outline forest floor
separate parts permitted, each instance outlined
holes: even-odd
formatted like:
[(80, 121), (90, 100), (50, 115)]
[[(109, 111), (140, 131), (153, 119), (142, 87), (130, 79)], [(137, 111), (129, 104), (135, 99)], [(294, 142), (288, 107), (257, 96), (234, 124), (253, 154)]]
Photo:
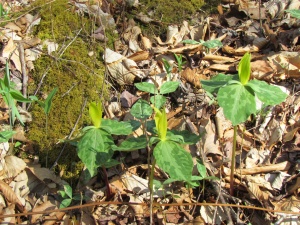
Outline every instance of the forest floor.
[[(77, 0), (25, 1), (21, 0), (0, 2), (0, 41), (2, 50), (0, 57), (0, 105), (1, 139), (0, 150), (0, 220), (2, 224), (204, 224), (300, 224), (300, 62), (299, 1), (252, 1), (244, 0), (203, 3), (199, 1), (157, 1), (119, 0), (115, 1), (95, 0)], [(207, 81), (216, 81), (219, 91), (231, 76), (245, 72), (240, 69), (242, 56), (251, 52), (251, 80), (259, 80), (277, 88), (277, 92), (261, 98), (257, 95), (254, 103), (229, 93), (228, 102), (241, 98), (242, 104), (236, 105), (231, 112), (240, 112), (233, 118), (229, 116), (221, 103), (220, 92), (209, 89)], [(157, 120), (166, 109), (168, 134), (174, 142), (175, 150), (159, 144), (163, 122)], [(92, 123), (97, 128), (98, 120), (96, 115), (102, 115), (93, 102), (102, 102), (104, 130), (92, 139), (86, 138)], [(263, 104), (281, 92), (286, 96), (279, 104), (269, 105)], [(191, 168), (193, 180), (173, 179), (178, 175), (186, 173), (185, 168)], [(243, 121), (239, 121), (240, 115), (251, 108), (252, 103), (257, 109)], [(123, 128), (140, 118), (133, 132), (125, 134)], [(86, 148), (90, 144), (106, 150), (93, 152)], [(164, 146), (159, 156), (157, 146)], [(233, 150), (235, 162), (231, 168)], [(234, 177), (229, 176), (234, 167)], [(152, 180), (155, 188), (151, 193)], [(144, 139), (148, 145), (141, 146)], [(236, 150), (232, 149), (236, 140)], [(181, 156), (175, 154), (184, 151)]]

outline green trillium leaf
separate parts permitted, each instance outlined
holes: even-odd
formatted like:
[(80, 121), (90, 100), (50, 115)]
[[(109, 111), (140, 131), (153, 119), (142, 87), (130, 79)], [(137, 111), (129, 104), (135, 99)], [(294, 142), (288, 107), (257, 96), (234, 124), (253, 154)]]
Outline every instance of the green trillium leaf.
[(276, 105), (286, 100), (287, 94), (283, 92), (280, 88), (272, 85), (270, 85), (264, 81), (256, 80), (252, 80), (248, 82), (247, 86), (251, 87), (254, 91), (259, 100), (268, 105)]
[(102, 129), (106, 130), (109, 134), (122, 135), (126, 135), (130, 134), (133, 130), (134, 128), (131, 123), (130, 121), (122, 122), (124, 121), (120, 122), (115, 120), (107, 119), (103, 119), (101, 125), (101, 129)]
[(225, 117), (231, 121), (233, 125), (238, 125), (238, 124), (246, 121), (250, 115), (256, 112), (256, 106), (255, 97), (254, 93), (252, 89), (246, 86), (238, 84), (233, 84), (220, 88), (219, 90), (217, 98), (219, 104), (223, 109)]
[(171, 179), (173, 179), (179, 181), (190, 181), (192, 173), (193, 165), (193, 161), (191, 155), (178, 144), (172, 141), (160, 141), (155, 147), (153, 153), (154, 156), (156, 160), (158, 166), (170, 175)]
[(107, 161), (111, 158), (113, 154), (113, 149), (112, 151), (111, 146), (115, 144), (114, 143), (110, 135), (106, 132), (100, 129), (94, 128), (88, 130), (78, 143), (77, 148), (78, 155), (81, 160), (85, 165), (89, 171), (92, 178), (96, 173), (96, 169), (100, 166), (104, 165), (106, 161)]
[(151, 107), (147, 101), (140, 99), (132, 106), (130, 112), (135, 118), (139, 119), (144, 120), (148, 118), (152, 115), (153, 111), (152, 107)]
[(154, 84), (146, 82), (139, 82), (141, 83), (136, 83), (135, 85), (139, 90), (151, 93), (152, 94), (157, 94), (158, 92), (158, 91)]
[(166, 97), (165, 97), (162, 95), (155, 95), (150, 98), (150, 102), (157, 108), (160, 109), (165, 105), (166, 101)]
[(225, 85), (231, 80), (236, 79), (234, 80), (238, 80), (238, 75), (226, 75), (221, 73), (213, 77), (209, 80), (201, 80), (202, 88), (206, 91), (213, 94), (218, 92), (219, 88)]
[(179, 83), (180, 82), (174, 81), (168, 81), (164, 83), (163, 83), (159, 90), (160, 94), (166, 94), (176, 91), (177, 87), (178, 89)]
[(121, 146), (113, 146), (113, 150), (124, 151), (131, 151), (141, 149), (146, 147), (147, 145), (147, 141), (146, 136), (142, 135), (143, 136), (136, 137), (132, 137), (125, 140), (119, 145)]

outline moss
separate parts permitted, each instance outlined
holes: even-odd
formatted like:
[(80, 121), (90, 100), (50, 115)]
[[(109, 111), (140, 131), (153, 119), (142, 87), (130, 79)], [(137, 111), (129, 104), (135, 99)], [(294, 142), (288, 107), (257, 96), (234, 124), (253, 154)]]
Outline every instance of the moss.
[[(150, 37), (153, 35), (158, 36), (164, 37), (168, 25), (175, 24), (181, 25), (184, 20), (188, 21), (193, 25), (194, 25), (192, 21), (195, 20), (195, 17), (200, 17), (201, 14), (209, 15), (213, 12), (217, 12), (217, 5), (220, 4), (220, 0), (212, 0), (208, 1), (200, 0), (188, 0), (190, 1), (182, 0), (171, 0), (167, 1), (155, 0), (140, 0), (141, 6), (132, 12), (134, 14), (138, 14), (141, 12), (146, 15), (151, 14), (151, 18), (160, 23), (151, 23), (147, 24), (141, 23), (140, 26), (144, 34)], [(126, 18), (132, 17), (130, 10)]]
[(159, 35), (165, 32), (168, 25), (173, 24), (179, 24), (181, 25), (184, 20), (190, 20), (195, 14), (204, 4), (204, 0), (188, 0), (190, 1), (182, 0), (171, 0), (167, 1), (153, 0), (140, 0), (142, 7), (138, 8), (135, 13), (138, 14), (141, 10), (145, 15), (150, 12), (154, 12), (151, 18), (162, 23), (158, 24), (159, 25), (148, 24), (142, 29), (147, 33), (152, 32), (156, 35)]
[[(83, 102), (100, 101), (100, 95), (103, 91), (105, 97), (108, 93), (106, 89), (102, 90), (104, 75), (104, 66), (100, 59), (103, 49), (100, 43), (94, 41), (90, 38), (90, 34), (95, 26), (92, 19), (80, 16), (73, 12), (72, 6), (68, 4), (68, 0), (59, 0), (47, 5), (40, 3), (44, 1), (34, 2), (43, 6), (40, 9), (41, 21), (40, 25), (36, 28), (35, 32), (42, 40), (47, 39), (53, 41), (59, 45), (58, 51), (52, 53), (53, 57), (45, 54), (35, 62), (35, 69), (32, 75), (32, 81), (29, 87), (30, 94), (34, 93), (44, 74), (46, 73), (42, 86), (37, 95), (40, 99), (47, 95), (53, 88), (58, 87), (58, 91), (54, 98), (51, 110), (48, 119), (47, 134), (46, 131), (46, 118), (41, 108), (36, 103), (30, 108), (33, 116), (33, 120), (29, 125), (28, 138), (34, 142), (41, 161), (44, 167), (48, 151), (48, 166), (52, 166), (59, 154), (62, 148), (61, 144), (56, 144), (59, 140), (67, 137), (75, 125), (77, 119), (81, 112)], [(58, 169), (65, 171), (63, 178), (67, 179), (71, 179), (79, 175), (79, 168), (82, 168), (82, 163), (77, 164), (73, 162), (79, 162), (75, 147), (70, 145), (64, 150), (64, 154), (59, 161)], [(86, 108), (76, 128), (75, 135), (82, 126), (90, 123)], [(91, 50), (95, 53), (91, 58), (88, 54)], [(115, 36), (111, 34), (109, 42), (113, 42), (111, 39)], [(64, 53), (60, 55), (61, 49), (64, 49)]]

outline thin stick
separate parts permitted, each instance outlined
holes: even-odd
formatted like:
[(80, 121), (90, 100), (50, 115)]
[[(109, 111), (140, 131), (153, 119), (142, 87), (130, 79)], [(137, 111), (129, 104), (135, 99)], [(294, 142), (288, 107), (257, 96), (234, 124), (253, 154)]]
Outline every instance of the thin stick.
[[(19, 42), (19, 56), (21, 64), (22, 75), (23, 79), (22, 84), (22, 93), (25, 98), (27, 98), (27, 92), (28, 78), (26, 70), (26, 65), (25, 58), (24, 47), (22, 42)], [(26, 102), (22, 102), (22, 107), (25, 111), (26, 109)]]
[(237, 129), (237, 125), (235, 125), (234, 128), (233, 144), (232, 153), (231, 165), (230, 182), (230, 195), (234, 196), (234, 177), (235, 161), (236, 144)]

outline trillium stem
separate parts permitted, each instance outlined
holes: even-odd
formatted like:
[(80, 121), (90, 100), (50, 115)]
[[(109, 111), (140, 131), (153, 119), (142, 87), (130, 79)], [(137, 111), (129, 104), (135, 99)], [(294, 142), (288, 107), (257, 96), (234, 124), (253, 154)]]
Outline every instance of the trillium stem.
[(233, 144), (232, 151), (231, 168), (230, 179), (230, 195), (234, 196), (234, 178), (235, 162), (236, 145), (237, 128), (237, 125), (235, 125), (234, 128)]
[(153, 157), (152, 162), (150, 176), (149, 182), (150, 196), (150, 223), (151, 225), (154, 224), (153, 221), (153, 191), (154, 193), (153, 188), (154, 173), (156, 161)]

